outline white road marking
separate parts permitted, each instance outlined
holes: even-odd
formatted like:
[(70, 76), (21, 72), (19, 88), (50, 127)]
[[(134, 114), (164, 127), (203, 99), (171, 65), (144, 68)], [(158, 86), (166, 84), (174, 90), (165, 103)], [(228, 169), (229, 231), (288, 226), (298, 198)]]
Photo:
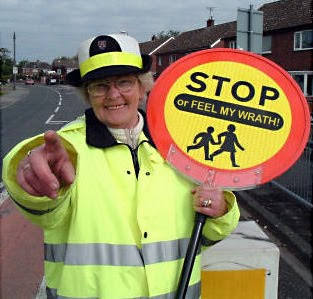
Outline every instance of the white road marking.
[(9, 195), (3, 183), (4, 182), (0, 182), (0, 206), (4, 203), (9, 196)]
[(68, 121), (61, 121), (63, 120), (59, 121), (53, 121), (49, 120), (51, 121), (47, 124), (65, 124), (70, 122)]
[(56, 107), (55, 111), (54, 109), (54, 114), (53, 114), (49, 117), (45, 123), (45, 124), (54, 125), (65, 124), (70, 122), (68, 121), (58, 120), (56, 121), (52, 120), (55, 116), (55, 114), (59, 111), (60, 107), (62, 104), (62, 99), (63, 101), (61, 93), (59, 91), (55, 89), (53, 89), (57, 94), (58, 92), (59, 98), (58, 107)]
[(46, 291), (46, 287), (45, 276), (44, 276), (40, 286), (36, 295), (36, 298), (34, 299), (45, 299), (47, 298)]
[(56, 114), (52, 114), (45, 123), (45, 124), (49, 124), (52, 119), (55, 115)]

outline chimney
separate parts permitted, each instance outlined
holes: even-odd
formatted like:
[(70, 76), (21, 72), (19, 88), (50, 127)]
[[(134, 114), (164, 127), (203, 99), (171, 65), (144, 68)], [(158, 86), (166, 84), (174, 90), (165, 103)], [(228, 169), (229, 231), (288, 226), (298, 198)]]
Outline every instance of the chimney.
[(214, 25), (214, 20), (215, 19), (211, 18), (207, 20), (207, 27), (215, 26)]

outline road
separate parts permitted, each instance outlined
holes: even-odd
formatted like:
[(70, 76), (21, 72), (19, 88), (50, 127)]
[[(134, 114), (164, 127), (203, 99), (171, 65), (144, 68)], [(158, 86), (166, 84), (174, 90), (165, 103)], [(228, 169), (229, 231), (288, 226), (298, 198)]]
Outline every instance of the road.
[(50, 86), (42, 85), (26, 86), (17, 84), (17, 90), (2, 98), (0, 107), (1, 117), (1, 163), (0, 167), (2, 171), (2, 160), (6, 153), (16, 144), (20, 141), (48, 130), (56, 130), (74, 119), (78, 116), (83, 114), (86, 106), (74, 88), (64, 85), (60, 85)]
[[(241, 212), (241, 220), (255, 220), (280, 250), (280, 261), (278, 299), (307, 299), (312, 298), (312, 273), (310, 269), (312, 252), (311, 235), (311, 220), (312, 210), (291, 198), (273, 186), (269, 184), (253, 190), (236, 192)], [(15, 144), (24, 139), (51, 129), (56, 130), (83, 113), (86, 106), (74, 88), (64, 85), (50, 86), (40, 85), (30, 86), (18, 85), (16, 90), (9, 95), (1, 98), (0, 110), (1, 114), (1, 160), (0, 167), (2, 171), (2, 158)], [(42, 263), (42, 248), (40, 244), (42, 240), (42, 232), (22, 218), (10, 202), (0, 197), (0, 207), (1, 243), (6, 245), (0, 247), (0, 256), (4, 270), (0, 276), (0, 285), (3, 289), (4, 294), (11, 294), (4, 298), (34, 298), (40, 284), (43, 272)], [(19, 292), (23, 292), (23, 297), (19, 297)], [(28, 295), (24, 292), (27, 288)]]

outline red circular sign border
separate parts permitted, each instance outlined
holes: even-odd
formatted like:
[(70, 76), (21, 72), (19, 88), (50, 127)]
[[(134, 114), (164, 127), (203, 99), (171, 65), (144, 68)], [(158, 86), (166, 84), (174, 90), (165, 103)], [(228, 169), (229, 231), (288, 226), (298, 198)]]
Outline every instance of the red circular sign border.
[[(260, 184), (265, 183), (285, 172), (300, 156), (306, 144), (309, 134), (309, 126), (305, 125), (310, 120), (309, 110), (306, 104), (306, 100), (299, 86), (293, 81), (288, 73), (278, 65), (263, 57), (250, 52), (240, 50), (221, 48), (200, 51), (187, 55), (169, 66), (161, 75), (157, 80), (155, 86), (149, 96), (147, 108), (147, 117), (151, 135), (153, 140), (162, 156), (166, 159), (170, 148), (171, 144), (175, 144), (178, 150), (185, 156), (201, 167), (214, 170), (228, 174), (253, 170), (262, 166), (262, 178)], [(190, 157), (178, 147), (172, 138), (167, 129), (164, 116), (164, 108), (165, 100), (170, 89), (177, 79), (187, 71), (199, 65), (216, 61), (234, 62), (246, 64), (259, 70), (271, 78), (278, 84), (285, 94), (288, 100), (291, 109), (292, 119), (292, 124), (289, 135), (285, 143), (277, 153), (265, 162), (248, 168), (232, 170), (226, 170), (204, 165)], [(290, 150), (294, 145), (297, 141), (297, 146), (290, 155)], [(294, 117), (300, 113), (305, 116), (302, 118)], [(290, 101), (293, 97), (302, 100)], [(152, 107), (155, 100), (159, 104)], [(279, 171), (274, 171), (279, 163)], [(303, 132), (302, 137), (297, 132)], [(282, 167), (280, 160), (285, 164)], [(226, 53), (228, 57), (225, 59)]]

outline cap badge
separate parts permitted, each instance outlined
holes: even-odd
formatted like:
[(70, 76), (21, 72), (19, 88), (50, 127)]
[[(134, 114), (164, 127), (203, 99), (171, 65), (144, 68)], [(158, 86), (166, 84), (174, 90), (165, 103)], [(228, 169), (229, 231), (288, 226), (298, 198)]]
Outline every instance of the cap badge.
[(107, 44), (106, 40), (99, 40), (97, 43), (98, 47), (100, 50), (104, 50), (105, 49)]

